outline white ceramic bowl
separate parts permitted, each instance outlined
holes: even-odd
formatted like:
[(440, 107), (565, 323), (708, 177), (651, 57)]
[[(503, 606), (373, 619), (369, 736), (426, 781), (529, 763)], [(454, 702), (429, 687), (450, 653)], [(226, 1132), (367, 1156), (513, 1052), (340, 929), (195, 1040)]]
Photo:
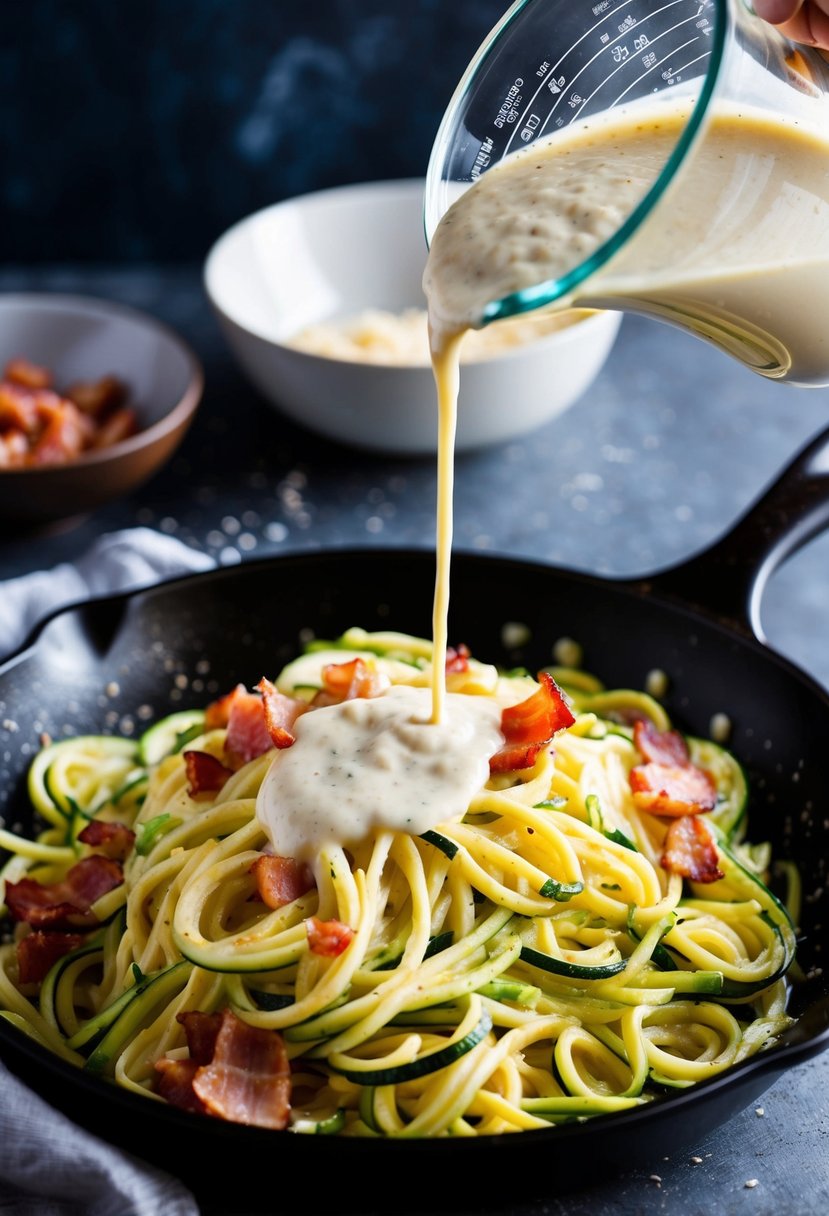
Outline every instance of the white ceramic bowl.
[[(334, 440), (381, 452), (423, 455), (437, 450), (437, 410), (433, 375), (429, 366), (393, 366), (321, 356), (292, 348), (285, 343), (306, 325), (352, 317), (366, 310), (401, 311), (426, 308), (421, 283), (427, 253), (422, 214), (424, 181), (417, 179), (352, 185), (317, 192), (272, 205), (238, 222), (219, 239), (208, 254), (204, 270), (206, 292), (229, 345), (248, 379), (277, 409), (307, 427)], [(462, 364), (456, 447), (460, 451), (504, 441), (533, 430), (562, 412), (583, 394), (602, 367), (612, 347), (621, 319), (617, 312), (597, 313), (534, 342), (493, 357)]]

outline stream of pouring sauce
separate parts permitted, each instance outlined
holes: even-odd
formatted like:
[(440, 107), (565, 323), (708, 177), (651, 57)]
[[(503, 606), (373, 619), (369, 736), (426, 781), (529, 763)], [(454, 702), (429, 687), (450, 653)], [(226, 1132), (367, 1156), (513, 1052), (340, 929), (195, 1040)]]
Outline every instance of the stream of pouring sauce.
[(433, 610), (433, 647), (430, 688), (395, 685), (377, 697), (350, 700), (302, 714), (294, 724), (295, 743), (276, 753), (257, 796), (257, 814), (276, 853), (307, 863), (319, 878), (327, 846), (353, 847), (374, 831), (386, 829), (418, 836), (440, 824), (463, 818), (473, 797), (488, 782), (490, 758), (505, 741), (500, 726), (503, 698), (447, 692), (446, 670), (453, 520), (454, 455), (459, 375), (459, 351), (465, 329), (442, 334), (433, 355), (439, 414), (436, 511), (436, 565)]

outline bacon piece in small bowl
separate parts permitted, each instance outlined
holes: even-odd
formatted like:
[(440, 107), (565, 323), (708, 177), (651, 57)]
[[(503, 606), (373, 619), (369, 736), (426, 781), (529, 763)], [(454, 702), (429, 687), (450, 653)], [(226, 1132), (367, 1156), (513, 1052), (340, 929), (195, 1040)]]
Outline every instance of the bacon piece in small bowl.
[(107, 300), (48, 292), (9, 293), (0, 299), (0, 522), (6, 527), (29, 528), (85, 514), (137, 490), (166, 464), (185, 436), (201, 400), (204, 374), (195, 353), (175, 332), (152, 317)]

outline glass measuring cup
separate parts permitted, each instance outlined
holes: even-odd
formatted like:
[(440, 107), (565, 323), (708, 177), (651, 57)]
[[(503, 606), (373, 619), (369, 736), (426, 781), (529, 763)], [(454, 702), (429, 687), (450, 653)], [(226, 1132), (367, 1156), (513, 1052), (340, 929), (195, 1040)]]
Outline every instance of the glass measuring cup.
[[(467, 233), (467, 256), (479, 256), (465, 271), (497, 290), (488, 298), (479, 295), (467, 320), (476, 326), (537, 308), (586, 307), (638, 311), (689, 329), (767, 377), (808, 385), (829, 384), (829, 140), (829, 65), (817, 52), (792, 44), (738, 0), (516, 0), (480, 48), (452, 98), (437, 135), (427, 171), (424, 214), (427, 239), (434, 249), (445, 212), (458, 210), (468, 189), (496, 169), (505, 213), (490, 232)], [(491, 275), (492, 266), (505, 258), (499, 241), (526, 220), (517, 201), (511, 215), (508, 170), (521, 157), (572, 155), (586, 130), (598, 147), (604, 131), (616, 134), (627, 123), (621, 155), (633, 150), (629, 124), (645, 130), (653, 155), (617, 208), (616, 219), (590, 241), (563, 241), (552, 262), (529, 260), (514, 280)], [(582, 176), (592, 182), (594, 161)]]

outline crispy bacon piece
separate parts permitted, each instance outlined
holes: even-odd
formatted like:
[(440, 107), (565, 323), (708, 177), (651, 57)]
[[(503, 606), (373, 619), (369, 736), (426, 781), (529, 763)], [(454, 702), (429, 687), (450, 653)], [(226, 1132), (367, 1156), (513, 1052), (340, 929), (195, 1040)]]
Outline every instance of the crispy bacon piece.
[(635, 766), (630, 772), (630, 782), (634, 803), (641, 809), (658, 816), (675, 817), (694, 815), (712, 810), (717, 803), (717, 788), (711, 774), (692, 763), (686, 739), (677, 730), (661, 731), (650, 720), (638, 719), (634, 725), (634, 743), (646, 763)]
[(490, 758), (490, 771), (492, 775), (518, 771), (531, 767), (536, 761), (539, 754), (548, 741), (538, 743), (524, 743), (506, 744)]
[(78, 835), (79, 841), (93, 848), (98, 848), (108, 857), (121, 861), (125, 860), (132, 849), (135, 841), (135, 832), (122, 823), (92, 819)]
[(79, 385), (68, 393), (56, 392), (51, 371), (20, 357), (9, 362), (0, 381), (0, 468), (15, 468), (69, 462), (91, 449), (105, 448), (126, 438), (138, 429), (136, 411), (124, 403), (127, 389), (113, 376), (104, 377), (98, 384)]
[(177, 1014), (177, 1021), (184, 1027), (190, 1058), (174, 1059), (161, 1058), (154, 1064), (158, 1075), (155, 1091), (173, 1106), (196, 1113), (207, 1115), (211, 1113), (206, 1105), (196, 1093), (193, 1084), (198, 1070), (211, 1062), (222, 1021), (222, 1013), (205, 1013), (201, 1011), (185, 1011)]
[(155, 1090), (169, 1104), (180, 1109), (203, 1115), (210, 1115), (210, 1110), (194, 1091), (193, 1084), (197, 1072), (200, 1066), (192, 1059), (170, 1059), (162, 1056), (154, 1065), (157, 1075)]
[(240, 683), (232, 690), (207, 705), (205, 712), (205, 730), (212, 730), (226, 728), (229, 722), (231, 708), (237, 695), (247, 693), (245, 685)]
[(97, 854), (78, 861), (68, 872), (64, 880), (51, 884), (42, 884), (33, 879), (23, 878), (18, 883), (6, 883), (6, 903), (12, 917), (18, 921), (24, 921), (34, 928), (67, 929), (90, 927), (98, 923), (90, 910), (92, 903), (123, 882), (123, 872), (120, 863), (103, 855)]
[(675, 817), (695, 815), (709, 811), (715, 807), (717, 799), (716, 786), (708, 773), (694, 765), (676, 766), (654, 763), (636, 766), (629, 774), (634, 803), (641, 809), (658, 816)]
[(291, 1080), (290, 1068), (283, 1038), (278, 1031), (253, 1027), (241, 1020), (229, 1009), (224, 1009), (211, 1061), (197, 1068), (193, 1081), (193, 1090), (212, 1115), (233, 1122), (279, 1130), (286, 1128), (290, 1116)]
[(223, 1016), (221, 1012), (207, 1013), (197, 1010), (193, 1011), (184, 1011), (177, 1014), (177, 1021), (184, 1027), (190, 1058), (197, 1066), (209, 1064), (213, 1059), (218, 1035), (222, 1025)]
[(268, 907), (275, 910), (293, 902), (315, 887), (315, 882), (310, 868), (293, 859), (263, 853), (250, 867), (256, 881), (258, 896)]
[(538, 678), (541, 687), (521, 703), (504, 709), (501, 718), (501, 726), (508, 743), (536, 743), (549, 741), (558, 731), (573, 724), (575, 719), (553, 678), (548, 672), (540, 672)]
[(242, 686), (238, 686), (234, 693), (227, 724), (226, 748), (229, 754), (244, 764), (273, 748), (274, 744), (267, 726), (262, 698), (257, 693), (249, 692)]
[(451, 674), (466, 673), (469, 669), (470, 651), (466, 645), (460, 644), (457, 648), (451, 647), (447, 647), (445, 671), (447, 675)]
[(43, 426), (30, 452), (28, 463), (35, 465), (62, 463), (76, 459), (88, 446), (92, 431), (89, 422), (73, 403), (63, 399), (48, 390), (38, 393), (36, 400), (38, 414)]
[(705, 822), (696, 815), (685, 815), (671, 823), (667, 833), (660, 862), (661, 866), (669, 872), (702, 884), (715, 882), (725, 876), (719, 866), (717, 849), (713, 838)]
[(343, 953), (355, 936), (353, 929), (337, 920), (322, 921), (313, 916), (308, 918), (306, 922), (309, 946), (311, 952), (324, 957), (336, 957)]
[(57, 960), (79, 947), (85, 940), (85, 935), (65, 932), (45, 932), (36, 930), (21, 938), (16, 947), (19, 980), (20, 984), (41, 983)]
[(528, 767), (533, 764), (540, 751), (551, 741), (557, 732), (573, 724), (575, 719), (566, 702), (561, 691), (550, 674), (542, 671), (538, 676), (540, 688), (521, 703), (504, 709), (501, 716), (501, 729), (505, 739), (505, 745), (490, 758), (490, 772), (495, 773), (509, 772)]
[(263, 677), (253, 693), (240, 683), (229, 693), (211, 703), (206, 710), (206, 729), (227, 728), (226, 748), (231, 758), (241, 764), (246, 763), (274, 747), (283, 748), (291, 745), (295, 740), (291, 729), (297, 718), (310, 707), (306, 702), (283, 695), (269, 680)]
[(127, 386), (114, 375), (106, 375), (93, 382), (79, 382), (72, 385), (66, 390), (65, 396), (81, 409), (84, 413), (100, 418), (123, 405), (127, 395)]
[(188, 793), (191, 798), (195, 798), (204, 793), (212, 793), (220, 790), (233, 774), (233, 770), (224, 765), (219, 759), (207, 752), (190, 749), (182, 752), (188, 781)]
[(676, 730), (661, 731), (650, 719), (638, 718), (634, 723), (634, 744), (646, 763), (655, 763), (673, 766), (685, 766), (691, 763), (688, 745), (682, 734)]
[(51, 373), (48, 369), (22, 357), (18, 357), (9, 361), (6, 365), (4, 371), (4, 379), (14, 384), (27, 389), (43, 389), (50, 388), (53, 382)]
[(38, 418), (34, 394), (29, 390), (11, 382), (0, 382), (0, 430), (15, 429), (29, 434), (37, 429)]
[(363, 658), (357, 657), (346, 662), (338, 664), (326, 664), (322, 670), (323, 687), (315, 697), (313, 704), (318, 707), (326, 705), (338, 704), (348, 700), (363, 698), (373, 698), (383, 693), (391, 684), (389, 677), (372, 669)]
[(121, 407), (99, 424), (93, 435), (91, 446), (95, 448), (104, 448), (121, 441), (136, 433), (138, 428), (136, 411), (130, 407)]
[(295, 736), (292, 732), (292, 728), (299, 716), (310, 708), (308, 703), (288, 696), (280, 692), (271, 681), (263, 677), (255, 687), (262, 697), (266, 727), (274, 746), (281, 749), (292, 745), (295, 741)]
[(184, 1027), (190, 1057), (178, 1060), (163, 1058), (154, 1063), (157, 1074), (156, 1092), (167, 1101), (181, 1109), (230, 1121), (280, 1130), (286, 1126), (290, 1115), (291, 1075), (283, 1038), (278, 1031), (252, 1027), (240, 1019), (229, 1009), (210, 1014), (197, 1011), (180, 1012), (176, 1018)]
[(24, 432), (19, 429), (13, 429), (0, 434), (0, 468), (19, 468), (25, 465), (28, 452), (28, 441)]

